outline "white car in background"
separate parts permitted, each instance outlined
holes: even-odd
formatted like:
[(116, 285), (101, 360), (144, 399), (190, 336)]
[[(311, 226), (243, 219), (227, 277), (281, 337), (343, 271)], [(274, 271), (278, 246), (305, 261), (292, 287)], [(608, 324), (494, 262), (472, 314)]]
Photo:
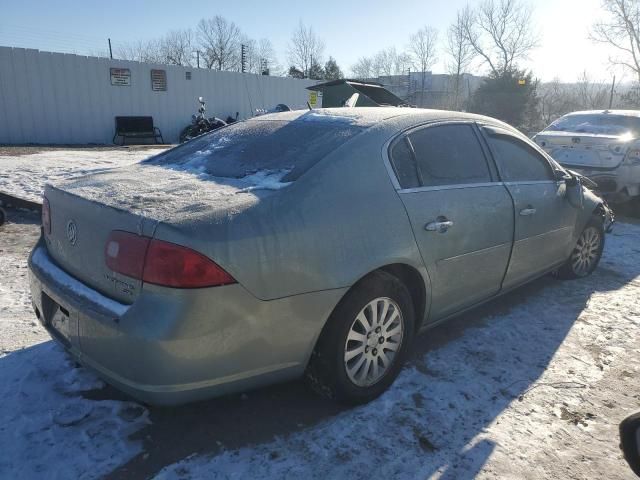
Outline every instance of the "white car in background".
[(570, 113), (556, 120), (541, 132), (534, 136), (534, 141), (557, 161), (565, 167), (586, 176), (598, 184), (597, 190), (606, 198), (612, 202), (621, 203), (640, 196), (640, 110), (601, 110), (599, 111), (583, 111)]

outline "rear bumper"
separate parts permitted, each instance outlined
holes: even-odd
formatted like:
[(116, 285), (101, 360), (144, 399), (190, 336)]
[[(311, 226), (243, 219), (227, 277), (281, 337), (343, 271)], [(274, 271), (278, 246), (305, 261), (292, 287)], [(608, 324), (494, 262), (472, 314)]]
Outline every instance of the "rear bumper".
[[(290, 379), (302, 374), (314, 344), (327, 317), (344, 292), (340, 290), (330, 290), (270, 301), (259, 301), (238, 284), (208, 289), (180, 290), (146, 285), (133, 305), (124, 305), (102, 295), (66, 273), (54, 263), (41, 241), (29, 258), (30, 284), (34, 307), (41, 322), (54, 338), (61, 343), (78, 362), (94, 370), (107, 382), (147, 403), (161, 405), (174, 405)], [(65, 336), (52, 327), (51, 318), (60, 305), (68, 315)]]
[(619, 202), (628, 200), (632, 197), (640, 195), (640, 165), (622, 165), (613, 169), (594, 169), (586, 167), (566, 166), (569, 168), (587, 177), (598, 184), (597, 192), (607, 199), (613, 202)]

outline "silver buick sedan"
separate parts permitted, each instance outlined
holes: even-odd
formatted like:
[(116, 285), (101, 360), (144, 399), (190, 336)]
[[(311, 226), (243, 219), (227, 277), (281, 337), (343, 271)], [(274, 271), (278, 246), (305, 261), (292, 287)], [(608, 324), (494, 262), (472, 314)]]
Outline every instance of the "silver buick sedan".
[(581, 177), (565, 170), (518, 131), (494, 119), (461, 113), (403, 108), (347, 108), (289, 112), (262, 116), (225, 127), (130, 167), (107, 170), (45, 187), (41, 238), (30, 256), (30, 280), (35, 313), (50, 333), (79, 361), (122, 390), (150, 404), (177, 404), (303, 376), (317, 392), (343, 402), (364, 403), (381, 394), (396, 378), (418, 332), (549, 272), (566, 279), (588, 276), (597, 266), (613, 216), (604, 202), (581, 184)]

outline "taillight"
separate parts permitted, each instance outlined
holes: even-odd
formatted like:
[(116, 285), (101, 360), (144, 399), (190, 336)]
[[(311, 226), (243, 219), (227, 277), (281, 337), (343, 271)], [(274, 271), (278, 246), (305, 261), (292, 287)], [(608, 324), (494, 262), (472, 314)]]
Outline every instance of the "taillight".
[(105, 258), (107, 266), (112, 270), (148, 283), (177, 288), (189, 288), (212, 287), (237, 283), (234, 278), (214, 262), (205, 256), (191, 249), (175, 244), (122, 231), (113, 231), (110, 236), (105, 247)]
[(640, 149), (634, 148), (628, 151), (625, 157), (625, 161), (630, 164), (632, 165), (636, 165), (640, 164)]
[(51, 224), (50, 205), (48, 199), (45, 197), (43, 197), (42, 212), (42, 225), (43, 229), (46, 234), (51, 234)]
[(145, 263), (143, 281), (166, 286), (184, 288), (212, 287), (236, 283), (234, 278), (210, 259), (191, 249), (174, 244), (155, 239), (150, 242)]
[(618, 154), (622, 153), (623, 149), (623, 146), (619, 144), (611, 144), (609, 147), (609, 149), (612, 153), (617, 154)]
[(105, 262), (108, 268), (114, 271), (133, 278), (142, 279), (146, 253), (151, 239), (150, 238), (123, 231), (113, 231), (108, 238), (105, 247)]

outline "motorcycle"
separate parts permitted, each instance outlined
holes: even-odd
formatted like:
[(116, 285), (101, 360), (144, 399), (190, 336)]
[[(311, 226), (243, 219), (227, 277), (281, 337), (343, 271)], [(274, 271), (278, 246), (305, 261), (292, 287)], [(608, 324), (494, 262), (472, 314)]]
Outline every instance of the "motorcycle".
[(192, 115), (192, 123), (183, 129), (179, 138), (181, 144), (203, 134), (217, 129), (227, 125), (226, 122), (216, 117), (207, 118), (205, 115), (206, 108), (204, 98), (199, 96), (198, 100), (200, 104), (197, 115)]

